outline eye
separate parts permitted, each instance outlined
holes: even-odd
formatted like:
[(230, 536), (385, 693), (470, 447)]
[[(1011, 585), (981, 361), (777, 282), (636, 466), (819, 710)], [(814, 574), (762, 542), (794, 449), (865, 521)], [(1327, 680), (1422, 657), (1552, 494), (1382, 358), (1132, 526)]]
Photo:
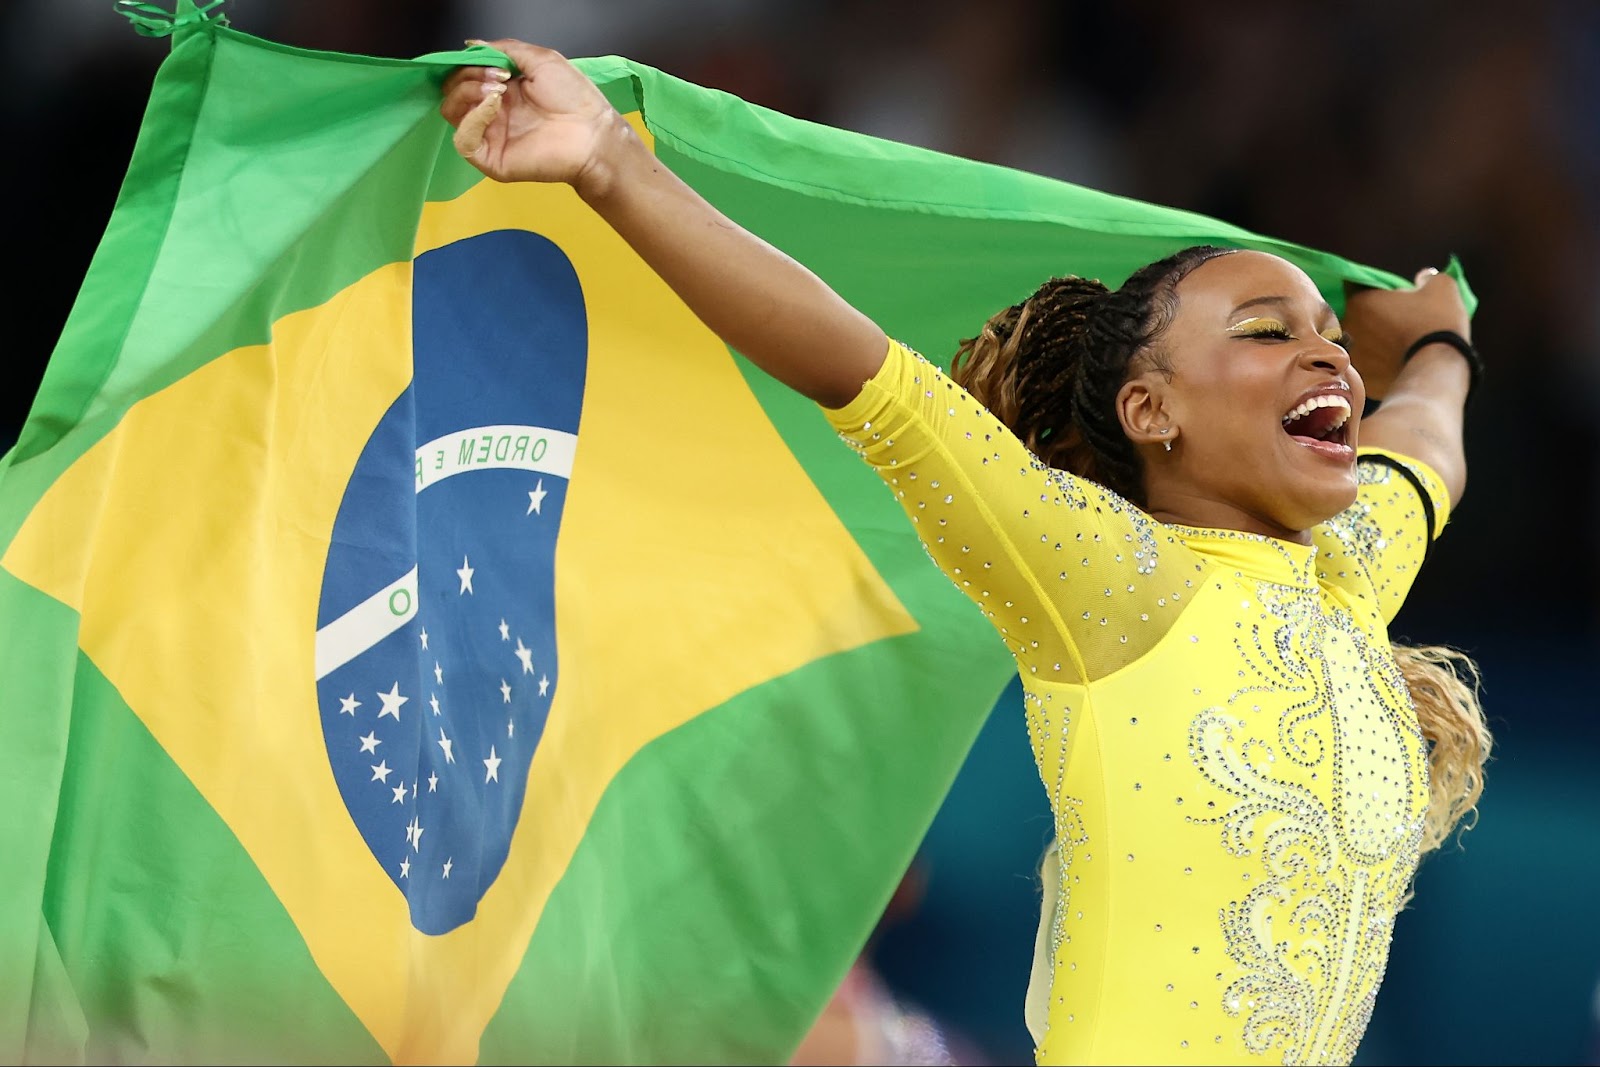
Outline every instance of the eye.
[(1352, 340), (1349, 334), (1342, 330), (1332, 333), (1323, 335), (1326, 339), (1348, 351), (1352, 345)]
[(1293, 340), (1294, 336), (1285, 324), (1278, 320), (1267, 318), (1251, 318), (1229, 327), (1229, 331), (1247, 339), (1282, 341)]

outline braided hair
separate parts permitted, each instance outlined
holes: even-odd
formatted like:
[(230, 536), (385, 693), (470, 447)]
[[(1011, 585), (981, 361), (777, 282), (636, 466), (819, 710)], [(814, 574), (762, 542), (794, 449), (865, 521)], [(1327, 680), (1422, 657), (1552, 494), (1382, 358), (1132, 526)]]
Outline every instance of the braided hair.
[(952, 364), (953, 377), (1047, 464), (1092, 479), (1136, 503), (1143, 503), (1143, 467), (1136, 448), (1123, 431), (1115, 410), (1115, 398), (1139, 358), (1168, 373), (1171, 367), (1156, 344), (1177, 310), (1176, 286), (1195, 267), (1232, 250), (1214, 246), (1193, 246), (1139, 269), (1114, 292), (1096, 280), (1072, 276), (1049, 279), (1031, 297), (992, 316), (976, 337), (963, 341)]
[[(1135, 445), (1124, 433), (1114, 405), (1117, 394), (1136, 368), (1153, 367), (1170, 375), (1172, 366), (1158, 343), (1177, 311), (1176, 285), (1198, 265), (1232, 250), (1213, 246), (1193, 246), (1139, 269), (1114, 292), (1098, 281), (1073, 276), (1050, 279), (1028, 298), (992, 316), (976, 337), (963, 341), (952, 363), (952, 376), (1048, 465), (1093, 480), (1140, 506), (1145, 504), (1143, 465)], [(1429, 748), (1430, 804), (1421, 846), (1424, 852), (1441, 847), (1455, 831), (1473, 826), (1492, 744), (1478, 696), (1478, 671), (1469, 656), (1442, 646), (1412, 647), (1396, 643), (1392, 647)]]

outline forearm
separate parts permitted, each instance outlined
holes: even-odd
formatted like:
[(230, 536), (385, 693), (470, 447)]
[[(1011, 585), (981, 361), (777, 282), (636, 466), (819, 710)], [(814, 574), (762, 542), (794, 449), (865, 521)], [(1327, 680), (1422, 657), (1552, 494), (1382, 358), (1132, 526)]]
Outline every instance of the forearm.
[(1463, 411), (1470, 379), (1470, 367), (1460, 353), (1448, 345), (1432, 344), (1418, 351), (1406, 364), (1376, 413), (1361, 422), (1359, 442), (1418, 459), (1433, 468), (1446, 484), (1453, 507), (1463, 495), (1466, 481), (1466, 464), (1463, 443)]
[(881, 365), (888, 345), (883, 331), (802, 265), (725, 217), (660, 162), (620, 117), (614, 121), (596, 163), (574, 184), (580, 194), (716, 335), (774, 377), (820, 403), (833, 408), (848, 403)]

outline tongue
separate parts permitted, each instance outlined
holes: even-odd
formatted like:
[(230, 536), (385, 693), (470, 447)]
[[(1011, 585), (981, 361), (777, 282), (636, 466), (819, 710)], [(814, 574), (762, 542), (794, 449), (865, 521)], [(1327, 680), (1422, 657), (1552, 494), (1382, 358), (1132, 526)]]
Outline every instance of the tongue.
[(1333, 430), (1345, 414), (1341, 409), (1330, 407), (1321, 407), (1313, 410), (1306, 415), (1295, 418), (1284, 424), (1284, 430), (1292, 436), (1302, 436), (1320, 440)]

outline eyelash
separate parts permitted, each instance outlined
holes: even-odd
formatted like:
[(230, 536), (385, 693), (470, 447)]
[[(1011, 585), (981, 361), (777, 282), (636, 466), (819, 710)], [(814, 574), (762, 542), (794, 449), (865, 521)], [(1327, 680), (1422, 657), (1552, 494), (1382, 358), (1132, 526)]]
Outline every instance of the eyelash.
[[(1285, 327), (1265, 327), (1244, 332), (1243, 336), (1252, 339), (1295, 340), (1294, 335)], [(1348, 333), (1342, 331), (1335, 336), (1324, 338), (1347, 350), (1350, 348), (1351, 339)]]

